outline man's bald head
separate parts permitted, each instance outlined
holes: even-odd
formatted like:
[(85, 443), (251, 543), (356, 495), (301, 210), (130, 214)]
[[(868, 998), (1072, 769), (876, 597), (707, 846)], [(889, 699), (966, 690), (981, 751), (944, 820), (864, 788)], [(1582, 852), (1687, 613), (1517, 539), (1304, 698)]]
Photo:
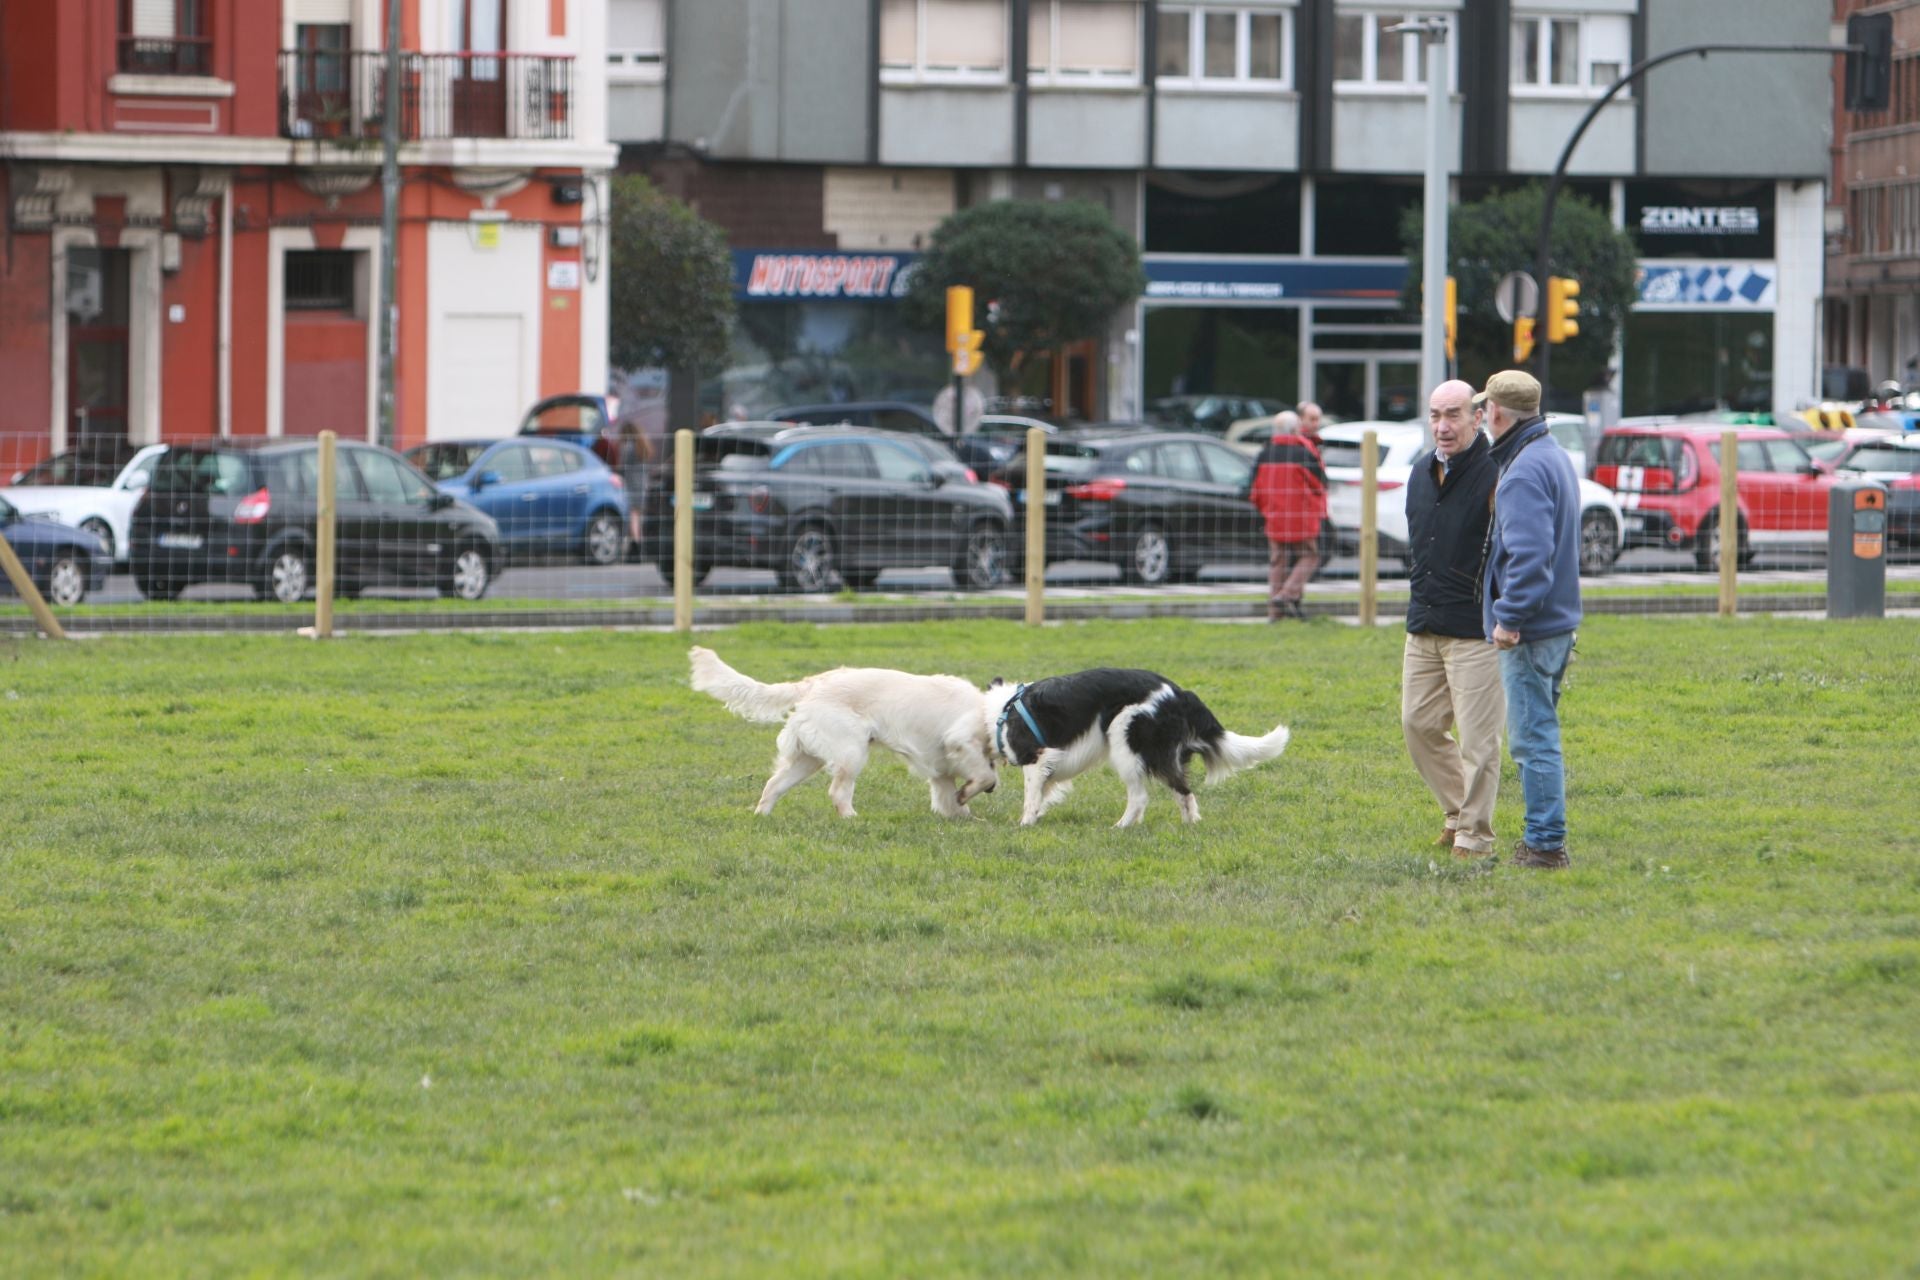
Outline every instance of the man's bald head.
[(1459, 380), (1448, 380), (1434, 390), (1429, 401), (1429, 425), (1435, 441), (1436, 451), (1443, 457), (1448, 457), (1470, 446), (1475, 428), (1472, 402), (1474, 391), (1469, 383)]
[(1282, 410), (1275, 415), (1273, 425), (1273, 433), (1274, 437), (1298, 434), (1301, 426), (1301, 420), (1298, 414), (1290, 410)]

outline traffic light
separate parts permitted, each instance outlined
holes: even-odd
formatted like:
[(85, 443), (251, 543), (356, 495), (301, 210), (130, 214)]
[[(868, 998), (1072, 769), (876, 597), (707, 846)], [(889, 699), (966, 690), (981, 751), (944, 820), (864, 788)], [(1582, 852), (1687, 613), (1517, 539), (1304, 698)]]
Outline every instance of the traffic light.
[(1546, 337), (1550, 343), (1562, 343), (1579, 334), (1578, 318), (1580, 285), (1576, 279), (1565, 277), (1549, 277), (1547, 290)]
[(1846, 43), (1861, 47), (1859, 52), (1848, 52), (1846, 56), (1843, 104), (1848, 111), (1886, 111), (1890, 103), (1891, 62), (1893, 46), (1892, 15), (1888, 13), (1874, 14), (1852, 14), (1847, 20)]
[(952, 373), (957, 376), (970, 376), (979, 370), (983, 358), (981, 349), (985, 334), (982, 330), (970, 329), (960, 335), (958, 345), (953, 349)]
[(1444, 312), (1445, 332), (1445, 354), (1450, 361), (1456, 359), (1456, 339), (1458, 308), (1458, 292), (1456, 279), (1449, 275), (1445, 282), (1445, 308)]
[(1532, 316), (1520, 316), (1514, 320), (1513, 349), (1513, 358), (1516, 364), (1522, 364), (1530, 358), (1535, 346), (1534, 333), (1535, 322)]
[(973, 329), (973, 291), (970, 286), (956, 285), (948, 288), (946, 292), (946, 349), (951, 353), (957, 353), (962, 344), (963, 336)]

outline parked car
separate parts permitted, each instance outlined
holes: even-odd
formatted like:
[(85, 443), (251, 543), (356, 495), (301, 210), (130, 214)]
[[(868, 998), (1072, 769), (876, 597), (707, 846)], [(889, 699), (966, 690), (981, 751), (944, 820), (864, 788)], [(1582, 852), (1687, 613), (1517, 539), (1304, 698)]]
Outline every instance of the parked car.
[(27, 517), (48, 519), (86, 530), (106, 545), (109, 560), (127, 561), (129, 526), (132, 512), (159, 456), (167, 450), (164, 444), (137, 448), (118, 441), (112, 446), (61, 452), (12, 477), (11, 484), (0, 492)]
[(1061, 429), (1057, 424), (1031, 417), (1001, 414), (987, 414), (982, 416), (975, 431), (947, 442), (958, 456), (983, 479), (989, 479), (1001, 473), (1015, 458), (1023, 455), (1028, 430), (1037, 427), (1052, 436)]
[(1224, 442), (1251, 458), (1257, 458), (1275, 432), (1274, 415), (1262, 415), (1238, 420), (1229, 425), (1222, 437)]
[(1568, 453), (1578, 475), (1584, 478), (1590, 477), (1585, 422), (1583, 416), (1570, 414), (1550, 414), (1545, 417), (1552, 438)]
[(1293, 407), (1290, 403), (1270, 398), (1233, 394), (1199, 394), (1164, 396), (1148, 402), (1144, 416), (1148, 422), (1164, 429), (1202, 432), (1219, 437), (1236, 421), (1258, 417), (1270, 418), (1281, 410)]
[[(1365, 430), (1376, 431), (1377, 526), (1380, 555), (1404, 560), (1408, 552), (1408, 528), (1404, 490), (1415, 458), (1429, 445), (1422, 423), (1360, 422), (1324, 427), (1320, 434), (1322, 459), (1328, 475), (1328, 517), (1334, 528), (1336, 549), (1342, 554), (1355, 554), (1359, 547), (1362, 447)], [(1620, 500), (1604, 486), (1581, 477), (1580, 571), (1589, 576), (1607, 573), (1621, 553), (1628, 522)]]
[(1830, 472), (1837, 470), (1842, 458), (1858, 446), (1884, 440), (1901, 438), (1901, 432), (1886, 429), (1856, 426), (1837, 432), (1809, 432), (1797, 437), (1815, 463)]
[[(1668, 423), (1612, 427), (1601, 437), (1594, 478), (1618, 492), (1625, 512), (1627, 545), (1690, 550), (1701, 568), (1711, 570), (1720, 564), (1720, 427)], [(1750, 564), (1759, 545), (1822, 551), (1826, 544), (1827, 494), (1835, 479), (1816, 464), (1796, 434), (1773, 427), (1737, 428), (1736, 497), (1739, 519), (1736, 542), (1737, 563)]]
[(536, 436), (575, 444), (587, 449), (611, 467), (619, 460), (614, 436), (615, 404), (607, 395), (588, 393), (566, 393), (540, 399), (524, 413), (517, 432), (520, 436)]
[[(774, 569), (784, 590), (810, 592), (870, 588), (884, 569), (938, 565), (950, 568), (959, 587), (988, 589), (1009, 581), (1011, 505), (1005, 492), (974, 480), (971, 471), (929, 437), (862, 428), (796, 426), (784, 423), (745, 423), (712, 427), (695, 438), (694, 566), (697, 577), (720, 565)], [(641, 559), (666, 560), (672, 555), (672, 497), (646, 511)]]
[(904, 401), (861, 401), (841, 403), (790, 405), (775, 409), (766, 415), (766, 420), (802, 425), (842, 425), (868, 427), (891, 431), (944, 438), (948, 435), (927, 408)]
[(509, 562), (577, 558), (595, 566), (618, 563), (626, 546), (628, 501), (621, 478), (587, 448), (561, 439), (515, 439), (438, 441), (410, 448), (404, 455), (443, 492), (460, 498), (493, 518), (500, 529), (501, 548)]
[[(131, 521), (132, 571), (142, 593), (153, 599), (173, 599), (188, 585), (203, 582), (238, 582), (252, 585), (262, 598), (297, 603), (315, 584), (319, 444), (311, 440), (262, 439), (173, 446), (158, 464)], [(494, 519), (438, 489), (400, 455), (374, 445), (340, 442), (336, 460), (336, 553), (338, 590), (352, 596), (369, 586), (430, 586), (465, 600), (480, 599), (500, 565), (499, 531)]]
[[(1158, 431), (1125, 423), (1099, 425), (1055, 434), (1046, 443), (1046, 545), (1049, 560), (1092, 560), (1116, 564), (1127, 582), (1150, 586), (1189, 580), (1208, 563), (1264, 563), (1268, 555), (1264, 520), (1249, 499), (1254, 463), (1210, 434)], [(1027, 503), (1023, 455), (1004, 469), (1003, 478), (1023, 511)]]
[[(26, 517), (4, 497), (0, 497), (0, 530), (47, 603), (65, 606), (81, 603), (88, 592), (101, 589), (111, 569), (112, 559), (105, 543), (87, 531), (49, 519)], [(0, 573), (0, 595), (15, 595), (10, 577)]]

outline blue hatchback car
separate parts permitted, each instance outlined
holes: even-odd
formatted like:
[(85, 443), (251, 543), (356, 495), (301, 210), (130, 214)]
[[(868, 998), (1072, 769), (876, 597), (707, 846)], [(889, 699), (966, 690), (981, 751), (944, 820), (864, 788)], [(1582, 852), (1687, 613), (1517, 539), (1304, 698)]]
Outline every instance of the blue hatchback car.
[[(0, 529), (48, 604), (67, 605), (79, 604), (89, 592), (102, 588), (112, 567), (112, 556), (102, 541), (89, 532), (49, 520), (24, 518), (7, 500), (0, 498)], [(0, 595), (14, 595), (12, 584), (5, 574), (0, 574)]]
[(514, 561), (579, 558), (592, 565), (609, 565), (621, 560), (627, 539), (628, 500), (619, 477), (588, 449), (561, 439), (521, 438), (436, 441), (407, 450), (406, 457), (444, 492), (462, 499), (494, 518), (499, 526), (502, 550)]

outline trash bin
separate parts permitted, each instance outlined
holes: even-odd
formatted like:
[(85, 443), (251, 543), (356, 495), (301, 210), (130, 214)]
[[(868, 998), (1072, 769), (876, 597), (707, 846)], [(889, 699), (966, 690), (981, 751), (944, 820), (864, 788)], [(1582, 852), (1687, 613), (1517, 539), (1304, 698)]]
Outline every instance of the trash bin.
[(1885, 551), (1887, 527), (1887, 489), (1872, 481), (1836, 484), (1829, 492), (1827, 614), (1830, 619), (1885, 616)]

